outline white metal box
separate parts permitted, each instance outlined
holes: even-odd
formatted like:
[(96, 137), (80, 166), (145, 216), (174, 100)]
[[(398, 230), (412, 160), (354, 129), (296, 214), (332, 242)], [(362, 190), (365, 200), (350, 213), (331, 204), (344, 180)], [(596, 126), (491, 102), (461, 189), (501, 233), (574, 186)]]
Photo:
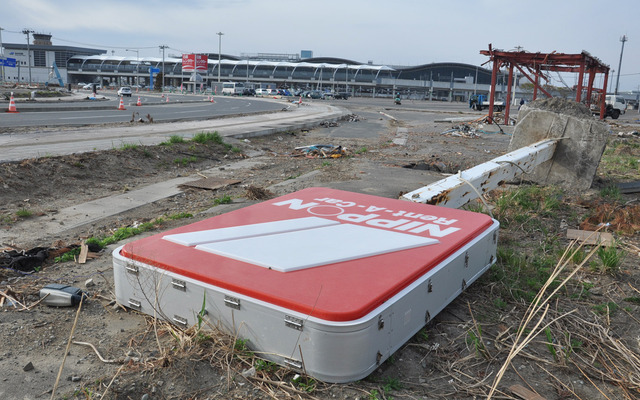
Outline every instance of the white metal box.
[(482, 214), (324, 188), (310, 188), (130, 243), (113, 251), (116, 298), (119, 303), (150, 315), (158, 316), (185, 328), (194, 325), (203, 306), (210, 322), (247, 341), (249, 347), (265, 358), (328, 382), (348, 382), (366, 377), (496, 261), (498, 222)]

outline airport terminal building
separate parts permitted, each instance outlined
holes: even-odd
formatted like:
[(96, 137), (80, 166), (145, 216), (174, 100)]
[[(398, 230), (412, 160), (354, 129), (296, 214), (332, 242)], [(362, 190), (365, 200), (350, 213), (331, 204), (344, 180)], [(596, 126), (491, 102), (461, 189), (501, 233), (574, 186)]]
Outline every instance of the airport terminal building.
[[(164, 76), (164, 86), (194, 90), (211, 89), (216, 82), (241, 82), (248, 86), (256, 88), (294, 88), (340, 92), (346, 92), (356, 96), (391, 96), (395, 93), (401, 93), (404, 98), (425, 99), (451, 101), (466, 101), (473, 93), (488, 93), (491, 79), (491, 70), (473, 65), (460, 63), (436, 63), (412, 66), (377, 65), (371, 62), (365, 63), (340, 58), (322, 57), (313, 57), (311, 51), (303, 51), (299, 54), (273, 54), (269, 53), (233, 55), (208, 53), (207, 68), (197, 73), (183, 71), (182, 56), (153, 57), (123, 56), (108, 55), (106, 50), (53, 45), (49, 34), (34, 34), (33, 44), (7, 43), (3, 45), (5, 56), (16, 58), (16, 67), (4, 67), (4, 80), (9, 82), (39, 84), (59, 84), (53, 67), (54, 61), (65, 86), (81, 83), (97, 83), (101, 85), (115, 87), (137, 84), (148, 88), (152, 80)], [(498, 79), (497, 91), (505, 91), (506, 76)]]

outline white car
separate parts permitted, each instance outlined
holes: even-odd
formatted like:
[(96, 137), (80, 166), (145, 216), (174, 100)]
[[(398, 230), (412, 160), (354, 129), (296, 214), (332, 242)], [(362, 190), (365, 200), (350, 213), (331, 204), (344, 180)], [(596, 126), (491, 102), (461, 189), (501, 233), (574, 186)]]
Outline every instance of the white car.
[(130, 97), (132, 96), (132, 92), (131, 87), (122, 87), (118, 90), (117, 95), (120, 96), (126, 96)]
[(85, 85), (81, 88), (88, 90), (92, 90), (94, 85), (96, 86), (96, 89), (102, 89), (101, 85), (99, 84), (90, 83)]

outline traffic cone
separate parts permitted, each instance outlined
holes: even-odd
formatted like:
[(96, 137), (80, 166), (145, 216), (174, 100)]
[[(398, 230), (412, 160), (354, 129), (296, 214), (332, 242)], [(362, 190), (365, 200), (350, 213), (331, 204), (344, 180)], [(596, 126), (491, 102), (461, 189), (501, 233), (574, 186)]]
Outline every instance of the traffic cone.
[(169, 97), (167, 94), (166, 98), (166, 102), (169, 102)]
[(138, 97), (137, 101), (136, 106), (142, 106), (140, 97), (138, 95)]
[(9, 107), (7, 111), (5, 112), (14, 113), (18, 113), (15, 103), (13, 95), (13, 92), (11, 92)]
[(213, 97), (211, 97), (210, 101), (211, 103), (215, 103), (215, 101)]
[(120, 100), (119, 105), (117, 109), (120, 110), (126, 110), (125, 106), (124, 108), (123, 97), (120, 97)]
[(298, 104), (302, 104), (302, 98), (300, 95), (299, 99)]

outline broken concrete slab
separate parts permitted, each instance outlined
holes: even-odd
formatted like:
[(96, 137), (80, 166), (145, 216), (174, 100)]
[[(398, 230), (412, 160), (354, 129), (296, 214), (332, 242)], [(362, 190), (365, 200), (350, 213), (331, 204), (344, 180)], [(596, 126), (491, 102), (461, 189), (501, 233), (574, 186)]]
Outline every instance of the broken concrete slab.
[(538, 100), (527, 104), (521, 108), (509, 147), (509, 152), (545, 139), (563, 138), (559, 142), (553, 158), (539, 166), (525, 178), (543, 185), (558, 185), (562, 187), (578, 190), (582, 190), (590, 188), (606, 145), (609, 128), (607, 124), (594, 119), (587, 107), (574, 101), (555, 98)]

